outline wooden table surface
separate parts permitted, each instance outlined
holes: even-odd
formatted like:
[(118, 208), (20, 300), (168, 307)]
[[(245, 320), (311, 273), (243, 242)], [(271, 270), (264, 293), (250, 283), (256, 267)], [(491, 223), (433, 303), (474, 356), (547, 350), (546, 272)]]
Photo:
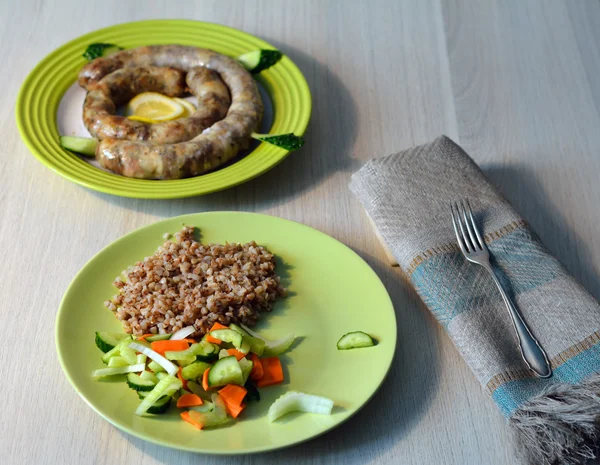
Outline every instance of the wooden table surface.
[[(347, 189), (349, 178), (366, 160), (426, 142), (444, 132), (462, 145), (530, 222), (549, 248), (596, 298), (600, 296), (600, 181), (600, 3), (594, 0), (379, 1), (131, 1), (20, 0), (0, 3), (0, 83), (5, 92), (0, 100), (0, 230), (5, 273), (0, 282), (0, 375), (3, 397), (0, 426), (0, 462), (7, 465), (86, 464), (303, 464), (385, 465), (400, 464), (516, 464), (509, 432), (501, 415), (481, 389), (443, 331), (404, 282), (398, 270), (390, 268), (360, 206)], [(125, 233), (160, 219), (186, 213), (219, 210), (240, 210), (267, 213), (303, 222), (348, 244), (371, 264), (388, 288), (397, 310), (399, 337), (397, 353), (390, 375), (375, 398), (352, 420), (327, 435), (298, 447), (262, 455), (243, 457), (202, 457), (149, 444), (120, 432), (93, 412), (69, 385), (60, 368), (54, 349), (54, 321), (60, 298), (76, 272), (92, 255)], [(291, 57), (303, 71), (313, 93), (314, 108), (306, 146), (267, 174), (236, 188), (203, 197), (163, 201), (137, 200), (101, 194), (75, 185), (45, 168), (30, 154), (18, 135), (14, 113), (16, 95), (26, 75), (46, 54), (67, 41), (95, 29), (117, 23), (150, 18), (187, 18), (221, 23), (241, 29), (269, 41)]]

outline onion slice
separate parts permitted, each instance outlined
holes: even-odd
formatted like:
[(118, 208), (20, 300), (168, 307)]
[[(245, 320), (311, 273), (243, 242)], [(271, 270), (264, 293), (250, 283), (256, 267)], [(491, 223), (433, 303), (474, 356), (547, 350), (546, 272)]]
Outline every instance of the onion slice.
[(135, 342), (129, 343), (129, 347), (139, 352), (144, 354), (151, 359), (157, 363), (166, 370), (169, 375), (174, 376), (177, 374), (178, 370), (177, 366), (155, 351), (141, 344)]
[(181, 329), (177, 331), (173, 334), (172, 335), (169, 340), (180, 340), (185, 339), (191, 334), (195, 332), (196, 330), (194, 326), (189, 326)]

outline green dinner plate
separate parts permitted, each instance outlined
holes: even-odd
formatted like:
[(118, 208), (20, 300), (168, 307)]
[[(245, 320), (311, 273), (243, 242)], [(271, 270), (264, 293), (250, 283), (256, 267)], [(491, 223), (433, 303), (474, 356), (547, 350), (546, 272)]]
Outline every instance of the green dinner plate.
[[(235, 163), (209, 174), (188, 179), (159, 181), (128, 178), (98, 169), (74, 154), (61, 148), (58, 142), (59, 134), (56, 120), (59, 104), (66, 91), (72, 86), (85, 62), (81, 55), (89, 44), (97, 42), (115, 43), (126, 48), (132, 48), (144, 45), (173, 43), (208, 48), (233, 57), (257, 49), (274, 47), (262, 40), (239, 30), (216, 24), (184, 20), (148, 20), (117, 25), (95, 31), (68, 42), (44, 58), (26, 78), (19, 93), (16, 108), (17, 124), (22, 137), (31, 152), (45, 165), (65, 178), (88, 188), (115, 195), (139, 198), (178, 198), (205, 194), (237, 185), (264, 173), (284, 159), (289, 151), (264, 143), (259, 144), (252, 152)], [(304, 134), (311, 114), (311, 94), (302, 73), (288, 57), (284, 56), (275, 66), (262, 72), (257, 78), (270, 97), (274, 114), (270, 133), (287, 133)]]
[[(122, 430), (153, 443), (193, 452), (217, 454), (241, 454), (273, 450), (302, 442), (326, 432), (351, 417), (373, 396), (388, 372), (396, 347), (396, 321), (392, 303), (383, 285), (373, 270), (352, 250), (327, 235), (295, 222), (265, 215), (235, 212), (213, 212), (182, 216), (158, 222), (128, 234), (106, 247), (89, 261), (76, 276), (65, 293), (57, 316), (56, 341), (58, 356), (65, 374), (77, 392), (97, 413)], [(183, 224), (199, 227), (203, 242), (247, 242), (253, 240), (267, 247), (278, 258), (277, 270), (291, 294), (277, 303), (272, 313), (263, 314), (256, 329), (267, 338), (277, 339), (293, 331), (299, 339), (282, 358), (285, 380), (283, 384), (261, 389), (261, 402), (250, 402), (235, 424), (225, 428), (199, 431), (181, 420), (175, 406), (163, 416), (139, 417), (133, 414), (139, 402), (136, 394), (122, 382), (96, 381), (91, 378), (92, 371), (103, 366), (94, 341), (94, 331), (121, 331), (120, 323), (102, 303), (116, 293), (111, 283), (126, 267), (153, 253), (162, 242), (164, 232), (177, 232)], [(273, 401), (290, 389), (328, 397), (336, 401), (332, 416), (292, 413), (270, 424), (265, 416)], [(357, 330), (368, 332), (379, 342), (373, 347), (341, 351), (336, 348), (337, 341), (343, 334)]]

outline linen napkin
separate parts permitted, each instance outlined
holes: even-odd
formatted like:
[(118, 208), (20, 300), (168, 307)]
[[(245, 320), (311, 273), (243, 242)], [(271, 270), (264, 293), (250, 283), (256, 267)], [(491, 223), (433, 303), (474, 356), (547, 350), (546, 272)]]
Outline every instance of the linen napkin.
[[(560, 263), (544, 247), (525, 221), (490, 183), (480, 169), (464, 150), (447, 137), (442, 136), (427, 144), (370, 161), (352, 177), (350, 188), (361, 202), (393, 255), (426, 305), (446, 331), (482, 386), (509, 421), (518, 436), (522, 452), (531, 464), (576, 464), (593, 457), (600, 433), (600, 307), (597, 301), (569, 275)], [(451, 220), (450, 202), (469, 198), (477, 222), (493, 257), (496, 270), (533, 333), (547, 353), (554, 375), (548, 379), (538, 379), (527, 367), (522, 359), (513, 326), (501, 297), (488, 274), (482, 267), (468, 262), (459, 250)]]

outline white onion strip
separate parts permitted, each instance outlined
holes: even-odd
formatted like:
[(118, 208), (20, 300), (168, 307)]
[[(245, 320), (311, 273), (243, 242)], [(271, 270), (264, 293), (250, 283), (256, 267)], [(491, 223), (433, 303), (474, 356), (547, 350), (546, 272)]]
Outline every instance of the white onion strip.
[(173, 334), (172, 335), (169, 340), (180, 340), (184, 339), (188, 336), (196, 331), (195, 327), (193, 326), (189, 326), (183, 328), (179, 330)]
[(138, 343), (133, 342), (129, 344), (129, 347), (139, 352), (144, 354), (151, 359), (157, 363), (166, 370), (169, 375), (174, 376), (177, 374), (178, 370), (177, 366), (155, 351), (143, 345)]

